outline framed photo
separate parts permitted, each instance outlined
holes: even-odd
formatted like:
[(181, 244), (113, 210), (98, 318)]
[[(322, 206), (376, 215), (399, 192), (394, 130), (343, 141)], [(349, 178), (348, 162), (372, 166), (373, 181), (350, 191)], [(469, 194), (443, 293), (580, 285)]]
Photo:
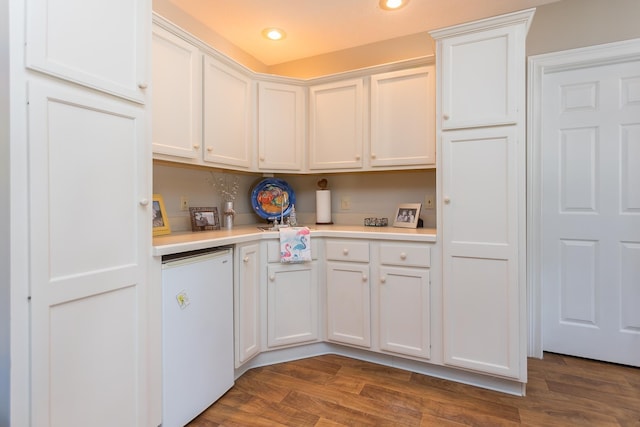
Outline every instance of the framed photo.
[(189, 207), (190, 212), (192, 231), (220, 230), (220, 225), (217, 207)]
[(393, 227), (411, 228), (416, 228), (418, 223), (419, 216), (421, 207), (421, 203), (405, 203), (398, 206), (394, 220)]
[(171, 232), (169, 223), (163, 199), (161, 195), (157, 194), (153, 194), (152, 202), (153, 222), (153, 231), (152, 235), (155, 236), (169, 234)]

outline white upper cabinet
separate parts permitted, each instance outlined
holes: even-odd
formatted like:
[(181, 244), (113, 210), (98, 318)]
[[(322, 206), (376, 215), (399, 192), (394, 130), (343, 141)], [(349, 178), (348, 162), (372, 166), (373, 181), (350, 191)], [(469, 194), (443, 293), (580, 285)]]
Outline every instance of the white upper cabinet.
[[(512, 124), (516, 123), (524, 105), (521, 96), (523, 90), (521, 86), (525, 63), (525, 52), (522, 48), (528, 27), (526, 20), (528, 15), (525, 11), (517, 16), (507, 15), (505, 19), (498, 17), (431, 32), (432, 37), (438, 40), (436, 56), (440, 65), (438, 69), (441, 92), (441, 114), (439, 118), (442, 129), (466, 128), (471, 127)], [(512, 25), (516, 20), (521, 20), (521, 25)]]
[(258, 82), (258, 169), (262, 171), (300, 171), (303, 167), (303, 153), (305, 128), (304, 123), (304, 89), (299, 86), (269, 82)]
[(320, 170), (360, 169), (363, 165), (363, 79), (351, 79), (314, 86), (310, 87), (310, 109), (309, 124), (310, 128), (309, 151), (309, 170)]
[(158, 26), (154, 26), (152, 42), (153, 76), (153, 95), (152, 99), (153, 121), (152, 134), (153, 152), (189, 159), (201, 159), (202, 131), (202, 54), (197, 47), (174, 34)]
[(109, 1), (93, 0), (71, 0), (63, 1), (41, 0), (27, 0), (26, 64), (29, 68), (141, 103), (145, 102), (147, 85), (147, 64), (150, 23), (149, 18), (150, 1), (113, 0)]
[(204, 161), (215, 166), (229, 166), (235, 169), (249, 170), (253, 164), (252, 118), (253, 84), (250, 78), (226, 65), (210, 55), (204, 54), (203, 84), (204, 88), (203, 94), (204, 146)]
[(426, 66), (417, 68), (372, 75), (371, 80), (371, 125), (369, 161), (372, 168), (385, 167), (435, 165), (435, 66)]

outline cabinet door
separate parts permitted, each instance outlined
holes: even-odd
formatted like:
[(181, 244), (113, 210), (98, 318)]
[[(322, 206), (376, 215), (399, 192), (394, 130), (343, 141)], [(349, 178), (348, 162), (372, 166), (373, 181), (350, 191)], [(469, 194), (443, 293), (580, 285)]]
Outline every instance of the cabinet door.
[(251, 134), (252, 88), (252, 82), (248, 77), (227, 66), (209, 55), (204, 55), (204, 111), (203, 115), (204, 125), (204, 160), (218, 165), (227, 166), (238, 169), (248, 169), (253, 165), (251, 160), (253, 155)]
[(430, 298), (429, 269), (419, 269), (390, 267), (382, 266), (379, 270), (378, 297), (379, 305), (379, 344), (381, 350), (412, 356), (424, 358), (430, 358)]
[(145, 90), (148, 84), (148, 66), (151, 2), (147, 0), (68, 0), (64, 1), (42, 0), (27, 0), (26, 64), (30, 68), (141, 103), (145, 101)]
[(268, 310), (268, 347), (274, 347), (295, 344), (317, 340), (319, 336), (318, 319), (318, 278), (317, 263), (313, 262), (301, 264), (269, 264), (268, 269), (267, 300)]
[(302, 158), (304, 139), (304, 92), (302, 87), (268, 82), (259, 82), (258, 105), (258, 169), (263, 170), (277, 170), (298, 171), (302, 169)]
[(153, 73), (153, 90), (152, 107), (153, 113), (152, 140), (154, 153), (163, 154), (197, 160), (201, 159), (202, 131), (202, 79), (201, 54), (198, 48), (179, 37), (160, 27), (154, 25), (152, 43)]
[(326, 265), (327, 311), (327, 338), (331, 341), (367, 347), (371, 346), (370, 333), (370, 299), (369, 268), (368, 264), (334, 262), (328, 261)]
[(149, 371), (148, 356), (148, 271), (147, 264), (151, 246), (150, 179), (150, 148), (147, 144), (147, 126), (145, 113), (142, 107), (64, 84), (30, 82), (28, 107), (30, 172), (28, 193), (32, 210), (29, 216), (30, 237), (31, 349), (31, 405), (33, 426), (67, 426), (91, 424), (105, 426), (148, 425)]
[(238, 273), (234, 288), (235, 292), (234, 300), (235, 362), (237, 367), (257, 354), (260, 350), (260, 255), (259, 244), (238, 245), (236, 249)]
[(523, 212), (524, 186), (524, 141), (517, 139), (517, 127), (504, 127), (444, 132), (442, 140), (442, 186), (444, 342), (444, 357), (447, 364), (510, 377), (518, 377), (520, 373), (520, 348), (522, 301), (520, 285), (518, 253), (524, 253), (523, 238), (518, 231), (525, 228)]
[(435, 165), (435, 75), (433, 66), (429, 66), (375, 75), (371, 76), (371, 109), (370, 162), (372, 167)]
[(360, 78), (310, 87), (310, 115), (309, 168), (315, 170), (324, 169), (328, 170), (337, 169), (356, 169), (362, 167), (363, 139), (363, 83)]
[(519, 49), (525, 35), (524, 24), (516, 26), (509, 26), (468, 33), (438, 41), (437, 54), (440, 59), (441, 103), (441, 129), (451, 129), (469, 127), (498, 125), (515, 123), (520, 117), (519, 109), (523, 101), (524, 88), (521, 77), (524, 71), (524, 48)]

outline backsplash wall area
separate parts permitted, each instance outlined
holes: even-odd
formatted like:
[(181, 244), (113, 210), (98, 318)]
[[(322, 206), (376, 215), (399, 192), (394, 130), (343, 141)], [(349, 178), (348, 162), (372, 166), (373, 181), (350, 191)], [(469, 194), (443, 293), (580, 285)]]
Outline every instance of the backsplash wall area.
[[(322, 174), (303, 175), (275, 174), (275, 177), (285, 180), (295, 192), (297, 217), (300, 225), (313, 225), (316, 220), (316, 208), (315, 193), (318, 188), (316, 183), (322, 178), (327, 179), (332, 201), (332, 221), (339, 225), (362, 225), (365, 217), (388, 217), (391, 225), (398, 205), (402, 203), (422, 203), (421, 217), (425, 227), (436, 228), (435, 196), (436, 192), (435, 169), (414, 171)], [(186, 198), (191, 207), (217, 207), (222, 221), (221, 215), (223, 200), (221, 195), (210, 183), (212, 172), (216, 178), (222, 178), (230, 183), (237, 179), (238, 189), (234, 204), (236, 212), (235, 225), (267, 223), (253, 212), (250, 202), (250, 195), (253, 188), (264, 177), (260, 174), (252, 174), (228, 171), (198, 169), (163, 163), (154, 163), (153, 184), (153, 192), (162, 195), (172, 231), (187, 231), (191, 230), (189, 210), (181, 210), (181, 198)], [(431, 198), (434, 204), (433, 209), (426, 209), (425, 198)]]

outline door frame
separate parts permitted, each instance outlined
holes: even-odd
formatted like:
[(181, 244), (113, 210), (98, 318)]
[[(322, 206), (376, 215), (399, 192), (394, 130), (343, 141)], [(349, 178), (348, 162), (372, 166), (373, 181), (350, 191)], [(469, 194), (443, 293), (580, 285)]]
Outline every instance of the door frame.
[(541, 275), (542, 261), (541, 220), (542, 174), (541, 165), (542, 108), (544, 88), (543, 84), (545, 75), (554, 72), (627, 62), (640, 59), (640, 38), (532, 56), (528, 58), (527, 117), (527, 284), (527, 302), (529, 322), (528, 357), (543, 358), (542, 325), (542, 290)]

